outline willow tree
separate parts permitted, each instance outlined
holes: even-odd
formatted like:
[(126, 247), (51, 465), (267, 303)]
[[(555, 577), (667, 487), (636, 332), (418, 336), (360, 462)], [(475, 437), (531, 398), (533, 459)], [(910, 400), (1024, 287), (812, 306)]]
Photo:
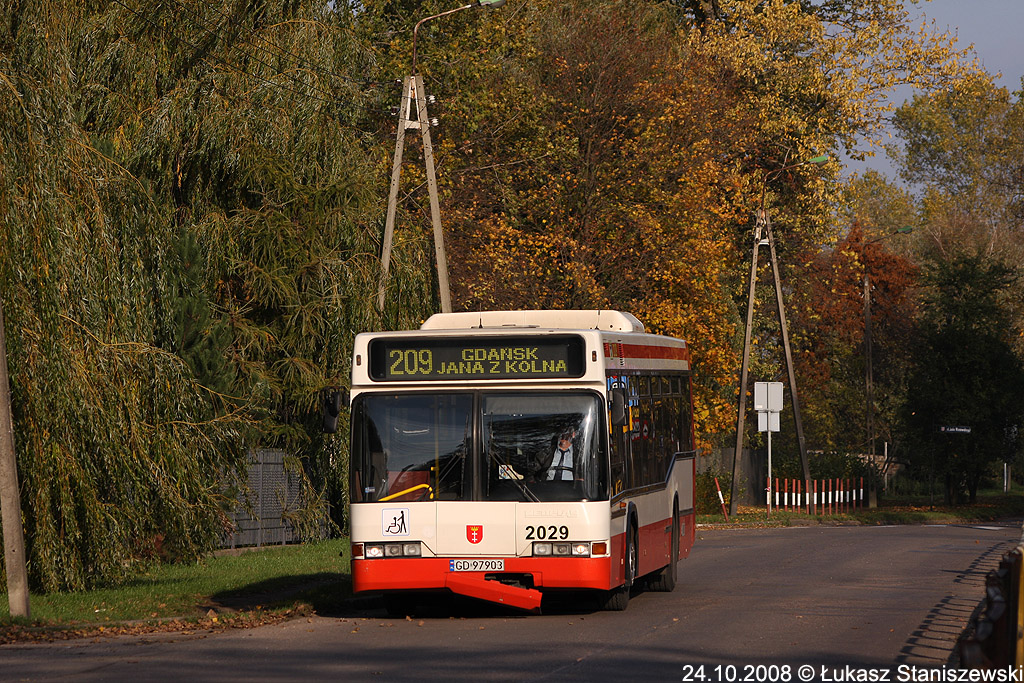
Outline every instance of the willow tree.
[[(0, 253), (0, 296), (4, 296), (18, 452), (33, 584), (44, 589), (76, 588), (124, 578), (136, 562), (152, 556), (191, 557), (207, 549), (223, 529), (232, 480), (244, 470), (248, 447), (279, 446), (298, 456), (293, 464), (309, 477), (309, 503), (342, 496), (341, 444), (319, 437), (317, 394), (325, 385), (345, 383), (352, 333), (381, 324), (373, 305), (382, 210), (375, 200), (383, 194), (387, 153), (366, 125), (374, 47), (356, 38), (347, 15), (326, 3), (99, 2), (73, 6), (49, 0), (30, 0), (0, 9), (0, 160), (0, 213), (4, 236)], [(400, 288), (429, 291), (429, 275), (407, 267), (396, 275)], [(409, 317), (418, 317), (430, 298), (418, 297), (406, 305)]]
[(220, 484), (223, 473), (238, 468), (242, 444), (230, 436), (243, 430), (246, 421), (231, 402), (220, 402), (220, 415), (211, 419), (207, 409), (216, 399), (198, 383), (181, 358), (155, 343), (165, 322), (160, 307), (169, 290), (161, 268), (172, 233), (171, 211), (157, 200), (145, 180), (133, 175), (106, 137), (91, 128), (84, 101), (95, 84), (81, 75), (90, 69), (89, 42), (97, 15), (88, 9), (41, 2), (6, 7), (4, 20), (1, 105), (6, 123), (0, 135), (3, 176), (0, 180), (0, 208), (4, 229), (0, 277), (5, 305), (17, 448), (32, 584), (43, 589), (75, 588), (123, 578), (133, 561), (157, 554), (190, 555), (205, 547), (220, 529), (224, 492)]

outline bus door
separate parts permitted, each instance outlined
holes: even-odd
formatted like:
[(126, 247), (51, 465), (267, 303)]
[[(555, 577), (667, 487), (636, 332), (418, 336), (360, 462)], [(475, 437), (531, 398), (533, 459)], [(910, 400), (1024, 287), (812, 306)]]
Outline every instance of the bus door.
[(611, 490), (612, 497), (629, 488), (631, 472), (631, 435), (632, 431), (630, 402), (627, 385), (624, 377), (609, 377), (609, 405)]

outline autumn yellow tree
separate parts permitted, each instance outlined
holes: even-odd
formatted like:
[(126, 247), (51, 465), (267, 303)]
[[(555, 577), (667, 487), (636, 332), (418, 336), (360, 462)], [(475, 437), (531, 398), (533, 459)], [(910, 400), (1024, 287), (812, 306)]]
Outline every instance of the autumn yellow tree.
[(578, 2), (538, 8), (524, 24), (534, 55), (508, 88), (495, 87), (494, 92), (514, 92), (521, 98), (517, 105), (505, 100), (507, 121), (492, 123), (504, 136), (463, 147), (487, 152), (467, 162), (450, 188), (454, 219), (450, 224), (456, 299), (463, 308), (524, 307), (614, 307), (633, 311), (653, 330), (688, 338), (698, 368), (697, 403), (702, 435), (723, 430), (730, 419), (729, 385), (735, 360), (731, 271), (724, 266), (732, 252), (734, 225), (741, 217), (744, 183), (733, 153), (744, 148), (754, 122), (738, 107), (734, 81), (711, 61), (688, 52), (674, 39), (679, 27), (664, 8)]
[[(772, 209), (787, 283), (801, 282), (802, 256), (836, 242), (840, 233), (831, 208), (838, 198), (837, 167), (780, 169), (817, 154), (849, 150), (880, 135), (890, 86), (910, 82), (926, 88), (948, 83), (964, 73), (964, 55), (953, 50), (949, 36), (912, 26), (910, 13), (897, 0), (852, 0), (819, 4), (769, 0), (722, 0), (714, 3), (628, 4), (614, 0), (512, 2), (496, 13), (462, 13), (450, 24), (438, 24), (420, 34), (420, 66), (430, 90), (443, 98), (442, 125), (436, 137), (455, 306), (462, 309), (609, 306), (633, 311), (654, 330), (688, 337), (696, 360), (698, 428), (702, 435), (726, 434), (733, 422), (744, 284), (749, 261), (751, 215), (763, 200)], [(387, 60), (398, 69), (409, 43), (396, 33), (388, 45)], [(427, 224), (422, 200), (407, 203), (407, 218)], [(774, 331), (770, 324), (759, 332), (768, 347)], [(422, 13), (444, 8), (432, 3)]]

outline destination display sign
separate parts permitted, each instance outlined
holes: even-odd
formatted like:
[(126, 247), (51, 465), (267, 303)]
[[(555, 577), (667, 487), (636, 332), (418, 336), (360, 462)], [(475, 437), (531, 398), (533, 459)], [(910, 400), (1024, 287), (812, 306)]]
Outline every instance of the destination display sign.
[(373, 381), (438, 381), (468, 379), (508, 379), (571, 378), (582, 377), (584, 370), (584, 340), (576, 335), (542, 336), (407, 339), (395, 338), (376, 338), (369, 343), (369, 372)]

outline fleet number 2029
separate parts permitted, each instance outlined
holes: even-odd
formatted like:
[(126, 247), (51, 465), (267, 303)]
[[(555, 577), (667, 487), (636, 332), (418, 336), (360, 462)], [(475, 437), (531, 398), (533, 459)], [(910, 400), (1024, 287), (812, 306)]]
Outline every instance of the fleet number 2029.
[(542, 525), (538, 526), (530, 525), (526, 527), (526, 540), (565, 540), (569, 538), (569, 532), (568, 527), (564, 525), (560, 526), (551, 525), (547, 526)]

